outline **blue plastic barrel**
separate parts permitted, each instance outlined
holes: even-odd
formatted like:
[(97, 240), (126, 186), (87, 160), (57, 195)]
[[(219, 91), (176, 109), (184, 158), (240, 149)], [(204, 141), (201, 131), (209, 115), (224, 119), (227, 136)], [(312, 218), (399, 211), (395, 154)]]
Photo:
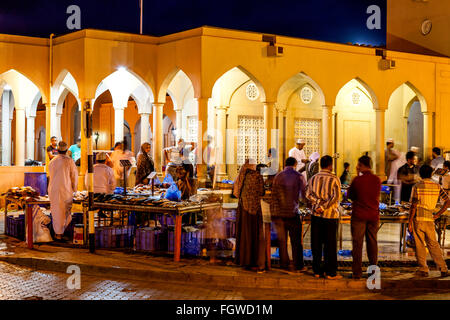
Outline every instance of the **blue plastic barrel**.
[(47, 177), (45, 172), (25, 172), (24, 175), (24, 186), (29, 186), (36, 190), (42, 196), (46, 195), (47, 193)]

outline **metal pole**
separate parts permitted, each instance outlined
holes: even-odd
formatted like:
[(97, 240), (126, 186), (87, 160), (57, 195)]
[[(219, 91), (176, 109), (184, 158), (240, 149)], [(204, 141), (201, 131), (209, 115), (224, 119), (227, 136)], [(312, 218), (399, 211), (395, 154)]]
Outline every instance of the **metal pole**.
[(88, 99), (83, 106), (84, 112), (83, 116), (85, 117), (86, 121), (86, 125), (85, 132), (87, 140), (87, 146), (88, 168), (88, 182), (87, 186), (88, 190), (88, 199), (89, 221), (89, 251), (94, 254), (95, 250), (95, 236), (94, 213), (92, 210), (93, 204), (93, 195), (94, 191), (93, 184), (93, 159), (92, 136), (92, 117), (90, 101)]

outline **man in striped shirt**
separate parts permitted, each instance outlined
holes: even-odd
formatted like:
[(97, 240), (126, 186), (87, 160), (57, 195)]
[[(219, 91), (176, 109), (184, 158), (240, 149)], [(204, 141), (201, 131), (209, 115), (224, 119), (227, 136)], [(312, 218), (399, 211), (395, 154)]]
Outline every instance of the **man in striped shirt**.
[[(333, 158), (327, 155), (320, 158), (320, 163), (321, 171), (309, 180), (306, 193), (306, 197), (310, 202), (312, 207), (311, 228), (311, 244), (313, 260), (313, 271), (316, 278), (326, 275), (326, 279), (341, 279), (342, 275), (337, 275), (337, 233), (339, 214), (338, 207), (341, 194), (339, 178), (332, 173), (333, 165)], [(322, 261), (322, 251), (324, 255), (324, 268), (321, 267)]]
[[(442, 278), (448, 276), (448, 269), (446, 263), (443, 258), (440, 246), (436, 239), (435, 225), (434, 221), (440, 217), (447, 210), (450, 205), (450, 200), (446, 192), (436, 183), (431, 179), (433, 168), (427, 165), (423, 165), (420, 169), (419, 173), (423, 180), (415, 185), (412, 190), (409, 223), (408, 227), (409, 231), (413, 233), (416, 245), (415, 249), (416, 253), (416, 257), (419, 267), (418, 274), (425, 277), (429, 276), (429, 271), (426, 259), (427, 257), (426, 246), (433, 260), (440, 269)], [(439, 201), (445, 202), (442, 207), (436, 214), (434, 212)]]

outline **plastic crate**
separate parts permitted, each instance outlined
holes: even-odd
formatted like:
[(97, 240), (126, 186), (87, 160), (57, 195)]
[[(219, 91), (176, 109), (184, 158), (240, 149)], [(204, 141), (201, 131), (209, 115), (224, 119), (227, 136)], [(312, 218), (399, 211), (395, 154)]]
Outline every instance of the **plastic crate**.
[(133, 246), (134, 232), (133, 233), (134, 228), (131, 226), (126, 226), (122, 227), (97, 227), (95, 230), (96, 248), (128, 248)]
[(25, 239), (25, 214), (19, 214), (18, 216), (8, 215), (6, 219), (6, 224), (5, 229), (8, 236), (14, 237), (20, 240), (24, 241)]

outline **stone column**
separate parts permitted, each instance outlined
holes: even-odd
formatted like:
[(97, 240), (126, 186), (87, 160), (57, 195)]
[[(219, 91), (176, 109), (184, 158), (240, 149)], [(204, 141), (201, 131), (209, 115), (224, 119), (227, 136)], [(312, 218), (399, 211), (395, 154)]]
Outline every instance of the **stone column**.
[(267, 150), (270, 148), (275, 146), (276, 145), (272, 143), (272, 131), (274, 127), (274, 116), (273, 116), (275, 108), (275, 103), (273, 102), (265, 102), (264, 105), (264, 124), (266, 132), (266, 136), (265, 140), (266, 142), (266, 146), (265, 150)]
[(385, 110), (380, 108), (379, 110), (375, 110), (376, 114), (376, 173), (382, 181), (386, 180), (385, 173)]
[(423, 112), (424, 134), (424, 139), (423, 152), (424, 160), (426, 160), (431, 157), (432, 153), (432, 148), (434, 147), (433, 134), (434, 129), (433, 126), (433, 120), (434, 112)]
[(34, 156), (35, 138), (35, 116), (29, 116), (27, 118), (26, 133), (27, 131), (26, 148), (26, 159), (29, 159), (34, 160)]
[(9, 91), (3, 91), (2, 102), (2, 166), (11, 166), (11, 131), (10, 110), (10, 102), (9, 104), (10, 95)]
[(16, 128), (15, 151), (15, 166), (24, 166), (25, 156), (25, 131), (26, 127), (25, 122), (25, 109), (21, 107), (16, 107)]
[(153, 158), (155, 166), (155, 169), (158, 175), (162, 175), (163, 146), (163, 109), (164, 103), (153, 103), (153, 150), (152, 148), (153, 154)]
[[(55, 134), (58, 139), (58, 141), (61, 141), (62, 139), (61, 124), (61, 120), (62, 114), (58, 113), (56, 113), (55, 121), (56, 123), (55, 125), (56, 129)], [(66, 143), (69, 143), (69, 141), (66, 141)]]
[(142, 113), (140, 114), (141, 118), (141, 142), (140, 140), (141, 145), (145, 142), (149, 142), (150, 144), (150, 128), (149, 117), (149, 113)]
[(175, 110), (176, 114), (176, 138), (177, 142), (181, 137), (182, 139), (183, 124), (182, 109), (177, 109)]
[(206, 164), (203, 157), (207, 143), (203, 143), (203, 138), (206, 137), (207, 128), (208, 110), (208, 102), (209, 98), (196, 98), (198, 104), (197, 108), (198, 122), (197, 150), (197, 179), (199, 187), (204, 187), (207, 179), (207, 175)]
[(278, 107), (277, 111), (278, 119), (278, 150), (279, 164), (280, 170), (284, 165), (284, 159), (287, 158), (288, 154), (288, 150), (286, 150), (285, 139), (285, 133), (284, 135), (285, 128), (285, 124), (286, 108)]
[(322, 155), (331, 155), (332, 151), (332, 111), (333, 107), (331, 106), (324, 105), (323, 107), (322, 105)]
[(216, 136), (216, 161), (217, 165), (216, 168), (217, 172), (216, 174), (218, 182), (223, 180), (227, 178), (226, 161), (226, 115), (228, 107), (226, 106), (216, 106), (217, 121)]
[[(114, 143), (119, 142), (124, 140), (124, 106), (114, 106)], [(129, 144), (132, 141), (128, 141)]]
[(49, 143), (45, 145), (47, 146), (50, 145), (50, 138), (53, 136), (59, 137), (58, 133), (57, 124), (57, 119), (56, 121), (57, 115), (57, 105), (53, 103), (50, 106), (50, 128)]

